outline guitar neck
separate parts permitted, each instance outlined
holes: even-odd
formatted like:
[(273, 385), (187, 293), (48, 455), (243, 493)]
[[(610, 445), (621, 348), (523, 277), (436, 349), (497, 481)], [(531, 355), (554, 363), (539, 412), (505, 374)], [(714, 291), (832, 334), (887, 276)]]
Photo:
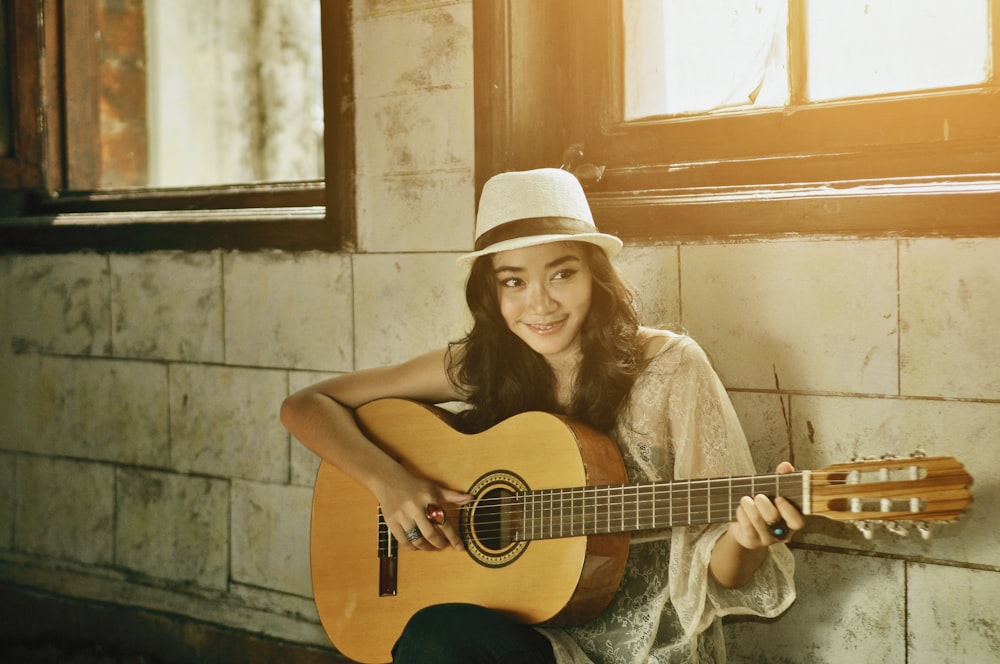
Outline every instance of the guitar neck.
[(501, 508), (508, 516), (507, 523), (513, 526), (515, 540), (532, 540), (664, 529), (680, 526), (727, 522), (734, 520), (740, 498), (747, 495), (784, 496), (808, 513), (809, 495), (808, 473), (795, 473), (638, 484), (527, 491), (514, 494), (509, 504)]

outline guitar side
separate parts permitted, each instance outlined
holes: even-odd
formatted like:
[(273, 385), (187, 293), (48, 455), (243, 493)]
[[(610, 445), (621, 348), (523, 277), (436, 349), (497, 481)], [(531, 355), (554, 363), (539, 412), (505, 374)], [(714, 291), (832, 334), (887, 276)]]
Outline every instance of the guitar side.
[[(499, 567), (485, 567), (466, 553), (448, 549), (436, 552), (420, 552), (398, 547), (395, 595), (380, 596), (380, 568), (378, 554), (378, 504), (368, 490), (327, 462), (320, 466), (314, 491), (311, 540), (313, 586), (319, 617), (332, 642), (344, 655), (361, 662), (389, 662), (391, 648), (409, 618), (423, 607), (448, 602), (463, 602), (492, 607), (527, 623), (578, 621), (598, 613), (614, 594), (623, 572), (628, 549), (628, 534), (538, 540), (530, 543), (516, 560)], [(360, 407), (356, 414), (359, 424), (370, 438), (412, 471), (456, 490), (467, 491), (485, 474), (499, 470), (514, 471), (530, 488), (594, 485), (625, 481), (625, 472), (616, 449), (607, 449), (608, 440), (591, 439), (598, 434), (545, 413), (524, 413), (472, 437), (453, 430), (432, 408), (405, 400), (384, 399)], [(458, 522), (457, 507), (447, 506), (448, 518)]]

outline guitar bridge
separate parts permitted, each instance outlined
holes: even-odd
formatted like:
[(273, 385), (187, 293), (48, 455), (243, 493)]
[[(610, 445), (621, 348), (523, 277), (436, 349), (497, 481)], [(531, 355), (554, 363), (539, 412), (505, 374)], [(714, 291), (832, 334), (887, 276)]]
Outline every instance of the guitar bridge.
[(395, 596), (397, 592), (397, 581), (398, 545), (388, 528), (380, 508), (378, 514), (378, 547), (379, 569), (379, 597)]

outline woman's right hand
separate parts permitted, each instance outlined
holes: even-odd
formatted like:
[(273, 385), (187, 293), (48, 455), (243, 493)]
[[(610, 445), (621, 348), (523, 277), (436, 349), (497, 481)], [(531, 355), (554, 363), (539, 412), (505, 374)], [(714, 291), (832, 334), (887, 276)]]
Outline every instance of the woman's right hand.
[[(467, 503), (473, 499), (472, 495), (442, 487), (431, 481), (414, 475), (400, 467), (400, 472), (380, 485), (376, 493), (382, 513), (388, 527), (401, 546), (417, 550), (432, 551), (450, 546), (458, 550), (465, 550), (459, 531), (459, 526), (454, 507)], [(444, 509), (444, 521), (439, 524), (432, 521), (433, 514), (428, 514), (428, 506), (438, 506)], [(420, 537), (415, 537), (418, 530)]]

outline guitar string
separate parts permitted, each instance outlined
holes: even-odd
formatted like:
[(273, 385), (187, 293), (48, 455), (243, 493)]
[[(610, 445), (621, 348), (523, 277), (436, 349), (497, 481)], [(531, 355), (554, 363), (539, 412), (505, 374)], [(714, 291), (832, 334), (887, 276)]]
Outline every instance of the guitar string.
[[(721, 483), (716, 477), (707, 489), (696, 489), (686, 483), (679, 486), (669, 483), (642, 485), (617, 485), (522, 492), (498, 498), (483, 498), (470, 506), (477, 509), (486, 502), (496, 506), (515, 506), (523, 526), (521, 539), (538, 539), (550, 537), (663, 528), (679, 525), (691, 525), (733, 520), (737, 504), (728, 499), (713, 505), (710, 494), (702, 493), (711, 489), (712, 483)], [(482, 537), (495, 537), (509, 528), (503, 525), (503, 517), (491, 516), (474, 530)], [(753, 490), (759, 482), (746, 480), (735, 484), (727, 480), (725, 488), (736, 486)], [(761, 491), (772, 487), (760, 486)]]
[[(688, 480), (632, 485), (609, 485), (537, 490), (526, 492), (512, 492), (497, 498), (485, 496), (461, 508), (465, 510), (509, 506), (513, 495), (544, 504), (524, 506), (524, 510), (532, 509), (531, 516), (522, 516), (521, 522), (530, 521), (530, 533), (521, 533), (522, 539), (531, 534), (531, 539), (634, 530), (669, 528), (673, 526), (694, 525), (732, 520), (738, 503), (729, 499), (713, 506), (711, 491), (720, 487), (728, 490), (749, 488), (747, 495), (761, 493), (772, 487), (778, 496), (782, 479), (787, 486), (786, 493), (803, 490), (806, 473), (796, 473)], [(839, 478), (842, 485), (863, 487), (873, 481), (850, 483), (845, 479), (849, 473), (844, 470), (810, 471), (811, 479)], [(487, 528), (488, 518), (475, 531), (479, 536), (494, 537), (510, 529), (502, 525)], [(914, 483), (922, 480), (896, 480), (881, 478), (876, 483)], [(666, 510), (666, 518), (657, 520), (657, 510)], [(628, 501), (641, 501), (649, 505), (633, 505)], [(493, 518), (494, 523), (502, 524), (501, 518)], [(568, 516), (570, 533), (565, 532)], [(625, 526), (626, 521), (639, 527)], [(907, 467), (922, 464), (910, 462)], [(906, 498), (894, 498), (902, 502)]]

